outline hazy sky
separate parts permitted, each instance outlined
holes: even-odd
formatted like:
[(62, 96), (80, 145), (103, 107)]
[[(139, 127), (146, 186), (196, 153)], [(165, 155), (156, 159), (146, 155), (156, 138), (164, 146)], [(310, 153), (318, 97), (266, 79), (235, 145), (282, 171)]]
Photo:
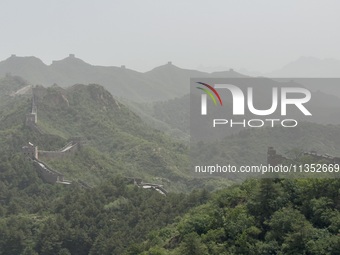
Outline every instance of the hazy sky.
[(20, 56), (36, 56), (48, 64), (53, 60), (59, 60), (71, 53), (91, 64), (119, 66), (125, 64), (128, 68), (145, 71), (171, 60), (175, 65), (185, 68), (196, 68), (200, 65), (211, 67), (223, 66), (237, 68), (245, 68), (264, 72), (274, 70), (302, 56), (312, 56), (320, 58), (333, 58), (340, 59), (340, 1), (336, 0), (220, 0), (201, 1), (197, 0), (95, 0), (0, 0), (1, 15), (0, 60), (4, 59), (13, 54)]

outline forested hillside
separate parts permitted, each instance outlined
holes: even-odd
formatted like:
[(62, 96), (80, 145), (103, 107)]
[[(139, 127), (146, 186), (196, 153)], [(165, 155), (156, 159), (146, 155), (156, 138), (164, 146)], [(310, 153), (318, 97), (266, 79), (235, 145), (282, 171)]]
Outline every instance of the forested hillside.
[[(0, 254), (123, 254), (131, 244), (146, 240), (148, 233), (169, 223), (192, 207), (206, 201), (206, 192), (195, 191), (190, 194), (179, 194), (180, 190), (187, 192), (197, 186), (205, 185), (204, 181), (196, 181), (189, 177), (187, 167), (187, 150), (186, 145), (172, 140), (160, 132), (151, 128), (125, 106), (116, 100), (100, 85), (77, 85), (65, 90), (57, 86), (46, 89), (40, 86), (34, 88), (34, 99), (37, 109), (39, 130), (33, 129), (25, 124), (25, 115), (31, 111), (33, 95), (27, 94), (4, 97), (2, 101), (0, 130)], [(51, 151), (61, 149), (72, 137), (80, 137), (84, 143), (76, 153), (64, 158), (56, 159), (44, 159), (45, 163), (63, 173), (68, 180), (72, 181), (72, 185), (52, 184), (45, 183), (29, 158), (22, 154), (22, 147), (30, 142), (37, 145), (39, 149)], [(164, 185), (167, 190), (172, 192), (165, 196), (154, 190), (145, 190), (134, 185), (129, 177), (140, 177), (146, 182), (153, 182)], [(2, 84), (4, 89), (8, 89), (8, 93), (13, 93), (27, 84), (10, 87), (17, 82), (15, 77), (7, 77)], [(76, 184), (78, 180), (85, 181), (93, 187), (86, 189)]]
[(302, 179), (296, 180), (264, 179), (259, 181), (255, 180), (250, 180), (243, 183), (215, 193), (208, 203), (198, 206), (169, 226), (150, 234), (147, 241), (133, 247), (133, 251), (127, 254), (150, 254), (167, 255), (183, 254), (198, 255), (247, 254), (251, 255), (264, 254), (286, 254), (335, 255), (340, 254), (340, 179)]
[(272, 128), (271, 127), (259, 129), (245, 129), (234, 135), (231, 135), (217, 141), (209, 142), (201, 142), (191, 147), (191, 154), (197, 161), (197, 165), (206, 165), (226, 162), (235, 165), (255, 165), (266, 164), (267, 158), (267, 149), (272, 146), (277, 149), (278, 153), (293, 158), (304, 152), (315, 151), (322, 154), (328, 154), (334, 156), (340, 156), (340, 125), (323, 125), (314, 123), (300, 122), (297, 127), (289, 129), (280, 127)]
[[(142, 190), (133, 185), (127, 185), (125, 178), (108, 178), (106, 182), (97, 187), (85, 190), (76, 186), (53, 185), (45, 184), (39, 179), (30, 165), (17, 159), (7, 160), (7, 164), (1, 163), (0, 167), (1, 175), (1, 182), (5, 182), (8, 186), (0, 189), (0, 255), (7, 255), (20, 254), (31, 255), (42, 254), (46, 255), (87, 254), (124, 254), (130, 245), (146, 240), (150, 231), (158, 229), (174, 222), (175, 217), (183, 214), (190, 208), (205, 202), (207, 198), (202, 192), (194, 192), (189, 195), (177, 194), (171, 194), (166, 197), (152, 190)], [(23, 170), (22, 166), (27, 166)]]
[(188, 178), (188, 169), (187, 146), (179, 142), (175, 142), (160, 132), (151, 128), (125, 106), (114, 99), (111, 94), (99, 85), (76, 85), (66, 90), (56, 86), (47, 89), (40, 86), (34, 88), (35, 94), (34, 98), (38, 113), (38, 120), (37, 125), (42, 133), (25, 126), (25, 116), (31, 110), (32, 96), (27, 95), (13, 97), (2, 108), (3, 115), (0, 124), (1, 150), (4, 155), (21, 155), (21, 147), (31, 142), (41, 150), (57, 150), (61, 148), (73, 137), (79, 137), (86, 143), (77, 154), (72, 157), (59, 160), (53, 160), (46, 162), (53, 167), (73, 178), (82, 178), (95, 185), (110, 175), (119, 173), (125, 176), (142, 178), (146, 181), (151, 181), (158, 178), (172, 189), (171, 184), (176, 181), (176, 185), (173, 189), (187, 189), (184, 184)]
[[(0, 97), (1, 108), (0, 131), (0, 255), (20, 254), (24, 255), (111, 254), (272, 254), (339, 254), (340, 190), (339, 179), (293, 180), (248, 180), (241, 184), (230, 186), (232, 182), (222, 178), (206, 179), (191, 175), (189, 168), (189, 154), (188, 145), (151, 127), (125, 105), (116, 99), (100, 85), (75, 85), (69, 88), (34, 86), (33, 91), (38, 117), (38, 130), (26, 125), (25, 119), (32, 107), (32, 96), (29, 91), (23, 94), (14, 92), (27, 86), (26, 82), (17, 77), (8, 76), (0, 82), (0, 88), (7, 96)], [(315, 149), (322, 153), (328, 153), (338, 156), (339, 146), (339, 126), (302, 123), (300, 128), (290, 132), (281, 129), (245, 130), (217, 143), (209, 144), (212, 154), (204, 152), (200, 162), (208, 163), (214, 160), (227, 160), (234, 165), (243, 162), (255, 164), (265, 159), (268, 144), (274, 145), (281, 154), (294, 150)], [(23, 155), (22, 147), (30, 142), (38, 146), (38, 150), (57, 151), (74, 138), (84, 141), (77, 152), (66, 157), (55, 159), (44, 159), (45, 163), (64, 174), (74, 184), (68, 185), (45, 183), (28, 157)], [(145, 190), (137, 186), (128, 177), (136, 177), (163, 185), (170, 192), (165, 196), (154, 190)], [(85, 188), (76, 184), (80, 180), (90, 184), (91, 188)], [(199, 143), (192, 153), (201, 154)]]

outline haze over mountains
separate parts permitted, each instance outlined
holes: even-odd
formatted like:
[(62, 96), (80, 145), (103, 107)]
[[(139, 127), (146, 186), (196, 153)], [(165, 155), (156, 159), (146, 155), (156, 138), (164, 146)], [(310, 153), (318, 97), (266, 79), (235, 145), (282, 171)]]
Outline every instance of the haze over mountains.
[(329, 78), (340, 77), (340, 61), (335, 59), (320, 59), (312, 57), (300, 57), (300, 58), (286, 65), (282, 68), (278, 70), (268, 73), (268, 77), (300, 77), (302, 78), (307, 77), (320, 78), (318, 77)]
[[(50, 86), (54, 84), (64, 87), (76, 84), (89, 84), (93, 83), (102, 85), (107, 89), (116, 97), (120, 97), (137, 102), (164, 101), (184, 96), (189, 93), (189, 86), (190, 78), (203, 77), (201, 78), (223, 77), (227, 78), (236, 77), (258, 76), (273, 77), (340, 77), (340, 61), (333, 59), (326, 59), (322, 60), (311, 57), (302, 57), (295, 61), (288, 64), (281, 69), (266, 74), (262, 74), (241, 69), (244, 74), (239, 73), (233, 70), (208, 73), (195, 70), (185, 69), (180, 68), (174, 65), (170, 62), (144, 73), (129, 69), (124, 66), (119, 67), (111, 66), (98, 66), (92, 65), (78, 58), (74, 54), (70, 54), (69, 56), (61, 60), (53, 61), (51, 65), (47, 65), (38, 58), (32, 56), (28, 57), (20, 57), (13, 55), (7, 59), (0, 62), (0, 78), (9, 73), (13, 75), (17, 75), (25, 79), (32, 85), (40, 84), (46, 86)], [(315, 91), (322, 89), (311, 85), (308, 87)], [(325, 90), (324, 92), (333, 94), (335, 88), (331, 87), (332, 91)]]
[(266, 74), (262, 74), (241, 69), (244, 74), (239, 73), (233, 70), (208, 73), (194, 70), (180, 68), (174, 65), (170, 62), (144, 73), (129, 69), (124, 66), (119, 67), (111, 66), (97, 66), (89, 64), (78, 58), (74, 54), (70, 54), (69, 56), (61, 60), (54, 61), (49, 65), (44, 64), (40, 59), (32, 56), (28, 57), (20, 57), (13, 55), (7, 59), (0, 62), (0, 76), (4, 76), (8, 73), (20, 76), (27, 80), (32, 85), (40, 84), (46, 86), (50, 86), (54, 84), (65, 87), (80, 83), (84, 84), (95, 83), (103, 85), (115, 96), (138, 102), (163, 101), (182, 96), (189, 93), (189, 81), (191, 77), (246, 77), (246, 75), (253, 76), (280, 77), (340, 77), (340, 61), (333, 59), (326, 59), (322, 60), (311, 57), (302, 57), (295, 61), (288, 64), (281, 69)]
[(340, 77), (340, 61), (336, 59), (329, 58), (325, 59), (321, 59), (313, 57), (307, 57), (303, 56), (294, 61), (291, 62), (285, 65), (281, 68), (270, 72), (265, 72), (251, 71), (244, 68), (239, 69), (238, 71), (246, 75), (253, 76), (261, 76), (277, 78), (291, 77), (302, 78), (336, 78)]
[[(232, 181), (221, 178), (196, 178), (190, 174), (188, 167), (189, 152), (186, 144), (154, 129), (152, 123), (145, 124), (139, 117), (100, 85), (75, 85), (68, 88), (53, 86), (46, 88), (37, 85), (33, 90), (38, 111), (38, 126), (43, 132), (25, 126), (25, 115), (31, 111), (31, 95), (16, 93), (28, 85), (21, 77), (6, 75), (0, 82), (0, 254), (77, 254), (81, 255), (138, 254), (197, 254), (197, 250), (207, 251), (209, 247), (213, 252), (204, 254), (260, 254), (276, 254), (282, 250), (288, 254), (339, 254), (339, 179), (319, 179), (246, 181), (242, 186), (235, 185), (224, 190)], [(281, 128), (246, 130), (227, 139), (210, 143), (208, 152), (199, 145), (192, 148), (194, 153), (200, 155), (199, 164), (209, 164), (214, 160), (222, 160), (231, 164), (255, 164), (266, 159), (268, 145), (274, 145), (279, 153), (314, 149), (322, 153), (339, 155), (340, 133), (339, 125), (323, 125), (303, 122), (297, 129), (291, 130)], [(85, 189), (77, 185), (53, 185), (43, 182), (33, 165), (21, 152), (21, 146), (30, 142), (45, 150), (57, 150), (73, 137), (80, 137), (87, 143), (74, 154), (61, 159), (45, 159), (44, 163), (61, 172), (76, 183), (82, 181), (91, 185)], [(187, 101), (185, 97), (148, 105), (155, 106), (155, 117), (172, 124), (183, 132), (187, 130), (185, 113)], [(148, 183), (153, 182), (163, 185), (169, 193), (166, 197), (152, 190), (141, 189), (129, 182), (133, 177), (140, 177)], [(339, 100), (330, 100), (329, 94), (316, 96), (318, 104), (339, 109)], [(301, 240), (301, 230), (307, 234), (302, 241), (311, 245), (297, 246), (291, 240)], [(172, 77), (165, 66), (155, 71), (162, 73), (164, 79)], [(174, 193), (181, 191), (185, 192), (204, 187), (203, 191), (193, 191), (190, 195)], [(299, 158), (298, 165), (307, 162), (305, 158)], [(181, 72), (179, 68), (173, 68), (174, 73)], [(174, 83), (182, 79), (174, 76)], [(281, 225), (290, 227), (282, 230)], [(221, 189), (214, 193), (208, 192)]]
[(225, 72), (210, 74), (193, 70), (183, 69), (176, 67), (170, 62), (162, 66), (157, 67), (147, 73), (141, 73), (124, 67), (117, 67), (95, 66), (87, 63), (71, 54), (67, 58), (57, 61), (53, 61), (52, 65), (46, 65), (39, 59), (35, 57), (18, 57), (13, 55), (0, 63), (0, 76), (5, 76), (6, 73), (20, 76), (27, 80), (33, 85), (40, 84), (46, 86), (50, 86), (56, 83), (60, 86), (69, 86), (80, 83), (84, 84), (95, 83), (100, 84), (107, 88), (114, 96), (127, 98), (127, 99), (141, 102), (166, 100), (185, 95), (189, 92), (189, 83), (190, 77), (204, 77), (215, 76), (242, 77), (243, 75), (237, 73), (232, 70)]

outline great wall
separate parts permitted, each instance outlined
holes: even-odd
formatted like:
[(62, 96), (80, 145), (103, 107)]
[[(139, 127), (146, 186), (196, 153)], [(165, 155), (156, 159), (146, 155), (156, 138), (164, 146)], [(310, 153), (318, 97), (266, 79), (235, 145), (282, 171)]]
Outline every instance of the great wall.
[[(26, 145), (22, 147), (22, 153), (33, 162), (33, 164), (41, 177), (46, 183), (55, 184), (62, 184), (66, 185), (75, 184), (87, 189), (92, 187), (84, 181), (80, 180), (72, 181), (65, 179), (63, 174), (53, 169), (44, 162), (41, 159), (48, 160), (52, 159), (56, 160), (65, 158), (74, 155), (78, 151), (84, 143), (81, 137), (77, 137), (71, 139), (64, 147), (58, 150), (54, 151), (50, 151), (38, 150), (38, 146), (36, 146), (30, 142)], [(30, 128), (40, 134), (46, 134), (37, 124), (38, 118), (38, 114), (35, 96), (34, 92), (34, 88), (32, 86), (32, 102), (31, 109), (30, 113), (26, 114), (26, 118), (25, 123), (26, 127)], [(135, 185), (141, 188), (147, 189), (151, 189), (156, 191), (163, 195), (167, 195), (167, 191), (163, 187), (163, 185), (150, 183), (145, 183), (139, 178), (130, 177), (126, 177), (127, 182), (131, 182)]]
[(168, 193), (163, 187), (163, 185), (156, 184), (150, 183), (144, 183), (141, 178), (126, 177), (126, 180), (131, 183), (132, 183), (136, 186), (146, 189), (151, 189), (155, 190), (160, 193), (160, 194), (165, 195)]
[[(340, 157), (336, 157), (326, 154), (319, 154), (315, 151), (310, 151), (308, 152), (301, 152), (300, 155), (307, 156), (308, 156), (314, 159), (312, 160), (320, 161), (322, 160), (330, 164), (340, 164)], [(272, 147), (268, 147), (267, 156), (267, 164), (270, 165), (275, 166), (284, 163), (284, 161), (292, 161), (292, 159), (290, 159), (277, 153), (275, 149)]]
[[(48, 151), (38, 150), (38, 147), (33, 144), (29, 142), (28, 145), (22, 147), (23, 154), (32, 160), (33, 164), (37, 170), (41, 177), (45, 182), (53, 184), (55, 183), (66, 184), (68, 185), (72, 183), (71, 181), (65, 180), (63, 174), (53, 169), (46, 164), (40, 159), (60, 159), (72, 154), (79, 150), (81, 143), (80, 139), (72, 140), (62, 148), (56, 151)], [(30, 113), (26, 114), (26, 118), (25, 125), (40, 134), (44, 134), (44, 132), (37, 124), (38, 119), (37, 112), (37, 108), (35, 96), (33, 88), (32, 89), (32, 102), (31, 109)]]
[[(63, 174), (53, 169), (41, 160), (61, 159), (73, 155), (78, 151), (79, 151), (83, 143), (82, 139), (78, 137), (72, 139), (61, 149), (54, 151), (50, 151), (38, 150), (38, 147), (31, 143), (22, 147), (23, 154), (32, 160), (33, 164), (43, 180), (47, 183), (56, 184), (56, 183), (65, 185), (76, 184), (84, 188), (91, 188), (91, 186), (82, 180), (72, 181), (65, 179)], [(38, 118), (37, 113), (37, 107), (34, 92), (34, 88), (32, 88), (32, 104), (30, 113), (26, 114), (26, 118), (25, 125), (40, 134), (46, 134), (37, 124)], [(168, 194), (161, 184), (145, 183), (140, 178), (130, 177), (126, 177), (127, 182), (135, 185), (141, 188), (154, 190), (163, 195)], [(279, 165), (290, 159), (277, 153), (273, 147), (268, 147), (267, 156), (267, 164), (274, 166)], [(325, 162), (340, 164), (340, 157), (334, 157), (327, 154), (318, 154), (314, 150), (309, 152), (302, 152), (303, 155), (311, 157), (316, 160), (324, 160)]]
[(32, 101), (31, 112), (27, 114), (26, 115), (26, 119), (25, 123), (27, 127), (31, 127), (30, 128), (35, 130), (39, 133), (41, 134), (45, 133), (37, 126), (37, 108), (35, 102), (35, 97), (33, 91), (32, 94)]
[(29, 158), (33, 161), (33, 164), (42, 178), (45, 182), (55, 184), (53, 183), (71, 184), (70, 180), (69, 182), (64, 180), (64, 175), (56, 171), (49, 167), (43, 162), (38, 159), (38, 151), (37, 146), (35, 146), (31, 143), (30, 142), (27, 146), (23, 146), (22, 149), (23, 154)]

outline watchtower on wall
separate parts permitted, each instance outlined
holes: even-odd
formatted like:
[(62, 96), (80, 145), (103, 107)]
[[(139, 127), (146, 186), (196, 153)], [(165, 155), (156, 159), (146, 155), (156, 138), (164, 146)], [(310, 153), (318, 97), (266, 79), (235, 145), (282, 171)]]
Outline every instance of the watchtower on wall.
[(29, 157), (33, 159), (38, 159), (38, 147), (33, 144), (29, 142), (27, 146), (23, 146), (22, 149), (22, 151), (24, 155)]
[(279, 154), (277, 154), (276, 150), (272, 147), (268, 147), (267, 156), (267, 164), (274, 166), (279, 165), (283, 163), (283, 161), (287, 160), (287, 158)]

